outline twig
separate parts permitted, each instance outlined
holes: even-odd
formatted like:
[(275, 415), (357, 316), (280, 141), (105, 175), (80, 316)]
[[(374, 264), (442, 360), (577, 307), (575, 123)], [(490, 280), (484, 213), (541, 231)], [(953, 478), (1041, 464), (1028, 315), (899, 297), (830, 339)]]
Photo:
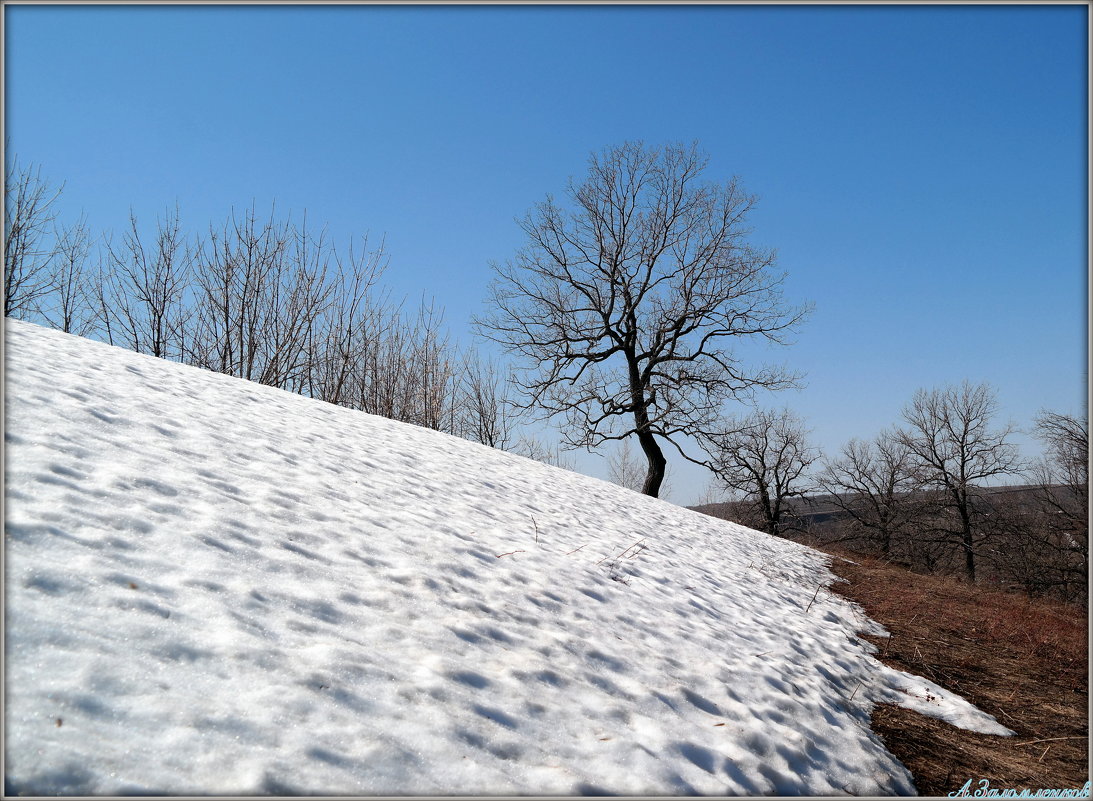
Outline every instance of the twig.
[[(642, 538), (625, 548), (624, 550), (614, 557), (615, 561), (618, 561), (624, 558), (631, 558), (646, 549), (644, 542), (644, 538)], [(605, 556), (595, 564), (597, 565), (607, 560), (609, 557)], [(632, 554), (628, 552), (637, 545), (639, 549)]]
[(863, 682), (863, 680), (859, 680), (859, 681), (852, 694), (850, 697), (849, 701), (852, 701), (858, 690), (862, 686)]
[(1041, 756), (1037, 761), (1042, 762), (1044, 758), (1050, 749), (1051, 746), (1046, 746), (1045, 750)]
[(507, 555), (512, 555), (518, 553), (522, 553), (526, 551), (520, 550), (514, 550), (516, 551), (504, 553), (496, 555), (496, 558), (500, 558)]
[(807, 614), (812, 605), (815, 600), (822, 585), (818, 585), (815, 592), (813, 596), (805, 610), (805, 614)]
[(533, 515), (530, 515), (535, 532), (535, 542), (538, 546), (539, 542), (539, 531), (535, 519)]
[[(622, 559), (629, 558), (638, 554), (645, 550), (645, 546), (644, 539), (628, 544), (624, 549), (614, 556), (614, 561), (618, 562)], [(611, 556), (605, 556), (596, 563), (598, 565), (608, 561)], [(634, 545), (641, 545), (635, 552), (627, 556)]]
[(566, 553), (565, 555), (570, 555), (586, 547), (587, 543), (577, 548), (572, 551)]
[(1036, 739), (1021, 743), (1014, 743), (1015, 746), (1021, 746), (1049, 742), (1080, 739), (1088, 739), (1083, 736), (1069, 736), (1067, 737), (1061, 737)]

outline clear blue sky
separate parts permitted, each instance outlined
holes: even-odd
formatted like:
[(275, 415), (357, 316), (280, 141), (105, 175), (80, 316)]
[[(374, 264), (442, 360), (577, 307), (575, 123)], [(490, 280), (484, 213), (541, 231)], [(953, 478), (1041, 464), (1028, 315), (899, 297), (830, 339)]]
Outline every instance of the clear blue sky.
[[(817, 443), (831, 453), (852, 436), (869, 437), (892, 422), (915, 389), (968, 379), (995, 384), (1005, 419), (1027, 427), (1041, 407), (1081, 414), (1086, 393), (1087, 291), (1087, 6), (923, 6), (505, 7), (443, 6), (218, 7), (8, 6), (4, 8), (7, 149), (65, 186), (65, 210), (86, 213), (93, 230), (122, 229), (129, 209), (149, 220), (177, 201), (188, 228), (199, 229), (252, 201), (326, 222), (337, 239), (365, 232), (386, 237), (392, 261), (387, 281), (400, 296), (432, 295), (445, 307), (452, 334), (466, 341), (469, 317), (482, 308), (491, 260), (505, 260), (523, 243), (513, 218), (584, 170), (589, 152), (626, 139), (699, 141), (711, 156), (707, 178), (735, 175), (762, 200), (752, 219), (755, 243), (777, 248), (790, 299), (814, 301), (815, 313), (780, 359), (807, 374), (807, 389), (770, 399), (770, 405), (789, 404), (809, 421)], [(706, 477), (681, 468), (673, 480), (675, 501), (690, 503), (705, 489)], [(581, 456), (580, 469), (603, 476), (602, 461)]]

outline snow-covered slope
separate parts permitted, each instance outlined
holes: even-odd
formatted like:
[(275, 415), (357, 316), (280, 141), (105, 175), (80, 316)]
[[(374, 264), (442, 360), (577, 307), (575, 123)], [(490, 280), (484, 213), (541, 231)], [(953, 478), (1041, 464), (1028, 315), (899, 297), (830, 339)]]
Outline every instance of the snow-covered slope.
[(873, 626), (856, 608), (821, 587), (833, 580), (820, 553), (645, 497), (609, 484), (425, 430), (16, 322), (6, 321), (7, 790), (12, 793), (561, 794), (604, 791), (629, 794), (881, 794), (914, 792), (908, 773), (869, 730), (871, 704), (894, 700), (982, 731), (1008, 733), (992, 719), (927, 681), (884, 668), (855, 633)]

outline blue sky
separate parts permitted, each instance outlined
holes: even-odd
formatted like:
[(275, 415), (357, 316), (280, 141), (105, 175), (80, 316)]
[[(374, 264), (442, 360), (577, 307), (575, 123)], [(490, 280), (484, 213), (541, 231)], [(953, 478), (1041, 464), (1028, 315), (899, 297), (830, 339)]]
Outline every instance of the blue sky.
[[(1026, 428), (1041, 407), (1080, 414), (1086, 394), (1087, 216), (1087, 7), (1079, 6), (537, 6), (270, 6), (5, 6), (5, 76), (7, 153), (38, 164), (57, 183), (65, 181), (64, 210), (86, 213), (93, 230), (122, 229), (130, 209), (148, 220), (178, 202), (185, 225), (197, 231), (252, 202), (326, 223), (337, 240), (368, 232), (385, 237), (392, 259), (387, 281), (397, 295), (436, 297), (455, 337), (469, 342), (468, 320), (483, 308), (491, 260), (503, 261), (523, 243), (514, 218), (583, 172), (589, 152), (629, 139), (698, 141), (710, 155), (708, 179), (738, 178), (762, 199), (751, 219), (754, 243), (777, 248), (789, 298), (816, 304), (795, 345), (774, 355), (807, 375), (807, 388), (769, 399), (769, 405), (789, 405), (810, 422), (816, 443), (831, 453), (852, 436), (870, 437), (894, 421), (915, 389), (968, 379), (996, 385), (1004, 419)], [(673, 480), (675, 501), (691, 502), (705, 489), (706, 477), (681, 467)], [(602, 460), (577, 456), (580, 469), (603, 476)]]

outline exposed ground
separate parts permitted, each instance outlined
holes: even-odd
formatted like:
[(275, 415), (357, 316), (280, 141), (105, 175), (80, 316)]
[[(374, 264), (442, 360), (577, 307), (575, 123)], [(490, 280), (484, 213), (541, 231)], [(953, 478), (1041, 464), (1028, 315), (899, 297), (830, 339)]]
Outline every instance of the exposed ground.
[(878, 655), (887, 665), (923, 676), (960, 694), (1016, 732), (1015, 738), (975, 734), (896, 706), (880, 705), (873, 714), (873, 729), (912, 773), (920, 795), (945, 796), (972, 780), (971, 790), (981, 789), (980, 780), (988, 780), (990, 789), (1081, 788), (1089, 777), (1088, 627), (1086, 610), (1056, 603), (1030, 600), (1024, 595), (974, 587), (955, 578), (922, 575), (858, 554), (829, 552), (846, 559), (834, 559), (833, 571), (845, 580), (832, 588), (863, 606), (870, 617), (886, 626), (892, 637), (866, 637), (880, 648)]

